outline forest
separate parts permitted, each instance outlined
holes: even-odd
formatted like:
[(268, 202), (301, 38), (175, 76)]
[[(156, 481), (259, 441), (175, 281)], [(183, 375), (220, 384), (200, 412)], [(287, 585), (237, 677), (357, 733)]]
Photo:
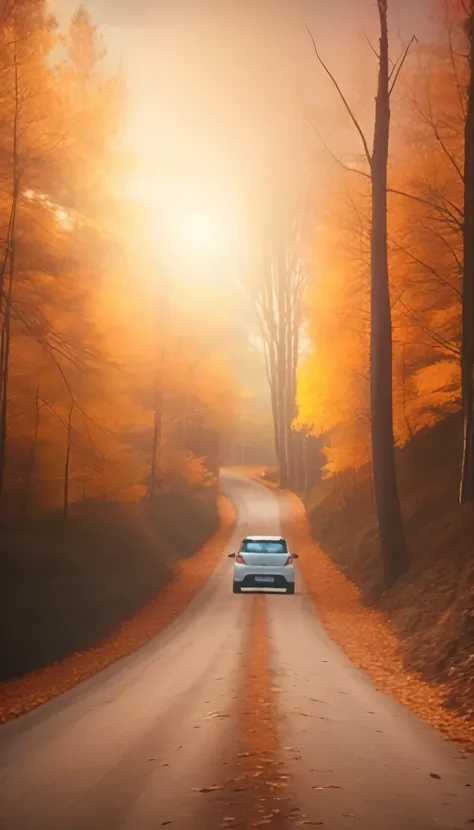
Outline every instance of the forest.
[[(51, 647), (46, 662), (87, 641), (145, 602), (167, 579), (167, 565), (153, 556), (154, 546), (170, 539), (181, 557), (195, 551), (217, 526), (218, 467), (239, 464), (267, 466), (276, 458), (280, 486), (303, 494), (316, 537), (373, 602), (397, 584), (434, 566), (426, 559), (436, 537), (436, 567), (449, 556), (455, 564), (444, 577), (451, 591), (440, 612), (458, 602), (450, 618), (472, 637), (474, 453), (474, 137), (473, 6), (465, 0), (433, 0), (428, 27), (403, 41), (391, 37), (384, 0), (374, 9), (376, 40), (363, 39), (360, 77), (348, 88), (314, 27), (300, 28), (317, 94), (292, 93), (302, 154), (265, 193), (265, 217), (251, 215), (240, 272), (221, 262), (218, 282), (190, 280), (170, 253), (168, 236), (156, 222), (151, 231), (148, 207), (124, 186), (136, 162), (122, 142), (129, 95), (125, 73), (111, 67), (104, 38), (88, 11), (80, 7), (65, 26), (60, 26), (44, 0), (3, 0), (0, 23), (0, 495), (4, 626), (10, 633), (5, 678), (37, 666), (29, 645), (19, 645), (46, 594), (55, 614), (60, 614), (57, 586), (64, 602), (84, 595), (75, 612), (77, 620), (99, 614), (99, 624)], [(114, 575), (114, 613), (97, 611), (100, 591), (89, 597), (88, 580), (106, 585), (116, 550), (124, 572), (133, 583), (132, 597)], [(12, 611), (11, 586), (26, 585), (17, 611)], [(343, 513), (351, 544), (337, 519)], [(99, 538), (101, 552), (90, 556)], [(244, 335), (239, 318), (249, 321)]]
[[(143, 249), (139, 231), (145, 227), (141, 206), (121, 194), (119, 185), (130, 163), (119, 142), (125, 114), (124, 78), (107, 70), (103, 38), (85, 10), (79, 9), (63, 32), (43, 0), (3, 2), (0, 29), (0, 223), (1, 265), (0, 434), (0, 489), (2, 568), (2, 626), (7, 633), (2, 671), (7, 676), (44, 659), (22, 643), (22, 630), (28, 642), (35, 615), (48, 617), (44, 625), (54, 640), (47, 657), (52, 659), (103, 631), (142, 604), (169, 578), (170, 570), (162, 555), (170, 546), (178, 557), (190, 555), (217, 526), (216, 483), (219, 440), (233, 427), (240, 395), (225, 353), (214, 348), (225, 323), (205, 316), (196, 291), (173, 309), (171, 324), (166, 311), (167, 281), (165, 264)], [(71, 636), (53, 634), (54, 620), (72, 608)]]

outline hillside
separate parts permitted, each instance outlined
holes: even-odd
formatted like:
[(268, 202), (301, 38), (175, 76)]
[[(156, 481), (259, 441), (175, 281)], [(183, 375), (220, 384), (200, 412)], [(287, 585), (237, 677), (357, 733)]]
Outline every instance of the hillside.
[(369, 474), (339, 476), (314, 490), (307, 502), (313, 535), (326, 553), (360, 589), (366, 603), (379, 607), (399, 635), (404, 663), (407, 669), (416, 671), (426, 680), (448, 684), (451, 691), (445, 703), (465, 714), (474, 714), (474, 508), (472, 504), (461, 508), (457, 501), (462, 433), (461, 420), (456, 416), (415, 437), (397, 456), (401, 500), (411, 558), (411, 567), (395, 587), (387, 591), (381, 589), (381, 569), (375, 512)]
[(20, 523), (0, 524), (0, 683), (42, 668), (75, 652), (87, 649), (112, 632), (126, 619), (135, 615), (155, 597), (158, 591), (168, 584), (179, 562), (199, 550), (219, 526), (219, 514), (214, 494), (163, 493), (151, 504), (145, 502), (126, 506), (112, 503), (105, 505), (85, 504), (76, 515), (67, 519), (55, 513)]

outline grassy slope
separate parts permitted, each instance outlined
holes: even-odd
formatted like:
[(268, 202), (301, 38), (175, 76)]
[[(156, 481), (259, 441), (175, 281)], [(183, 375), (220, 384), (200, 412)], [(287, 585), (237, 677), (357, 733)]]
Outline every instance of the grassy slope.
[(392, 590), (380, 593), (381, 573), (375, 513), (368, 477), (347, 476), (327, 493), (313, 494), (309, 507), (312, 532), (324, 550), (352, 581), (358, 585), (366, 602), (380, 608), (397, 632), (405, 666), (430, 681), (447, 683), (451, 691), (444, 704), (472, 716), (474, 712), (474, 509), (472, 504), (460, 509), (457, 501), (461, 448), (461, 422), (457, 416), (416, 438), (397, 455), (401, 500), (412, 561), (410, 570)]
[(117, 505), (87, 506), (80, 515), (65, 521), (62, 517), (52, 516), (21, 524), (6, 524), (0, 528), (0, 681), (5, 681), (50, 664), (72, 652), (85, 648), (104, 636), (121, 621), (142, 607), (170, 580), (176, 560), (189, 556), (202, 546), (220, 523), (215, 500), (180, 494), (166, 494), (159, 499), (153, 510), (147, 504), (129, 508)]

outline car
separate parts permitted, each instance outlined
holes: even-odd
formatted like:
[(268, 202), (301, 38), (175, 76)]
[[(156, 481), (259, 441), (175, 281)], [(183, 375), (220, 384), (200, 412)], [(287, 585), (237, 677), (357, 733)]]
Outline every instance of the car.
[(229, 558), (234, 559), (233, 580), (233, 593), (241, 593), (242, 589), (249, 588), (271, 588), (284, 589), (287, 594), (295, 594), (295, 571), (293, 562), (299, 555), (289, 552), (287, 541), (283, 538), (278, 536), (248, 536), (242, 540), (239, 552), (229, 554)]

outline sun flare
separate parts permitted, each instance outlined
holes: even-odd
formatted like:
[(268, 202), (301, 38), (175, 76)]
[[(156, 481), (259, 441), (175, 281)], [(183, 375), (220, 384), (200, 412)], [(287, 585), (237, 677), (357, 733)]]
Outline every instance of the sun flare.
[(200, 252), (206, 254), (215, 252), (219, 250), (226, 237), (226, 229), (221, 219), (216, 215), (203, 209), (183, 217), (183, 223), (181, 231), (181, 235), (183, 243), (197, 253)]

